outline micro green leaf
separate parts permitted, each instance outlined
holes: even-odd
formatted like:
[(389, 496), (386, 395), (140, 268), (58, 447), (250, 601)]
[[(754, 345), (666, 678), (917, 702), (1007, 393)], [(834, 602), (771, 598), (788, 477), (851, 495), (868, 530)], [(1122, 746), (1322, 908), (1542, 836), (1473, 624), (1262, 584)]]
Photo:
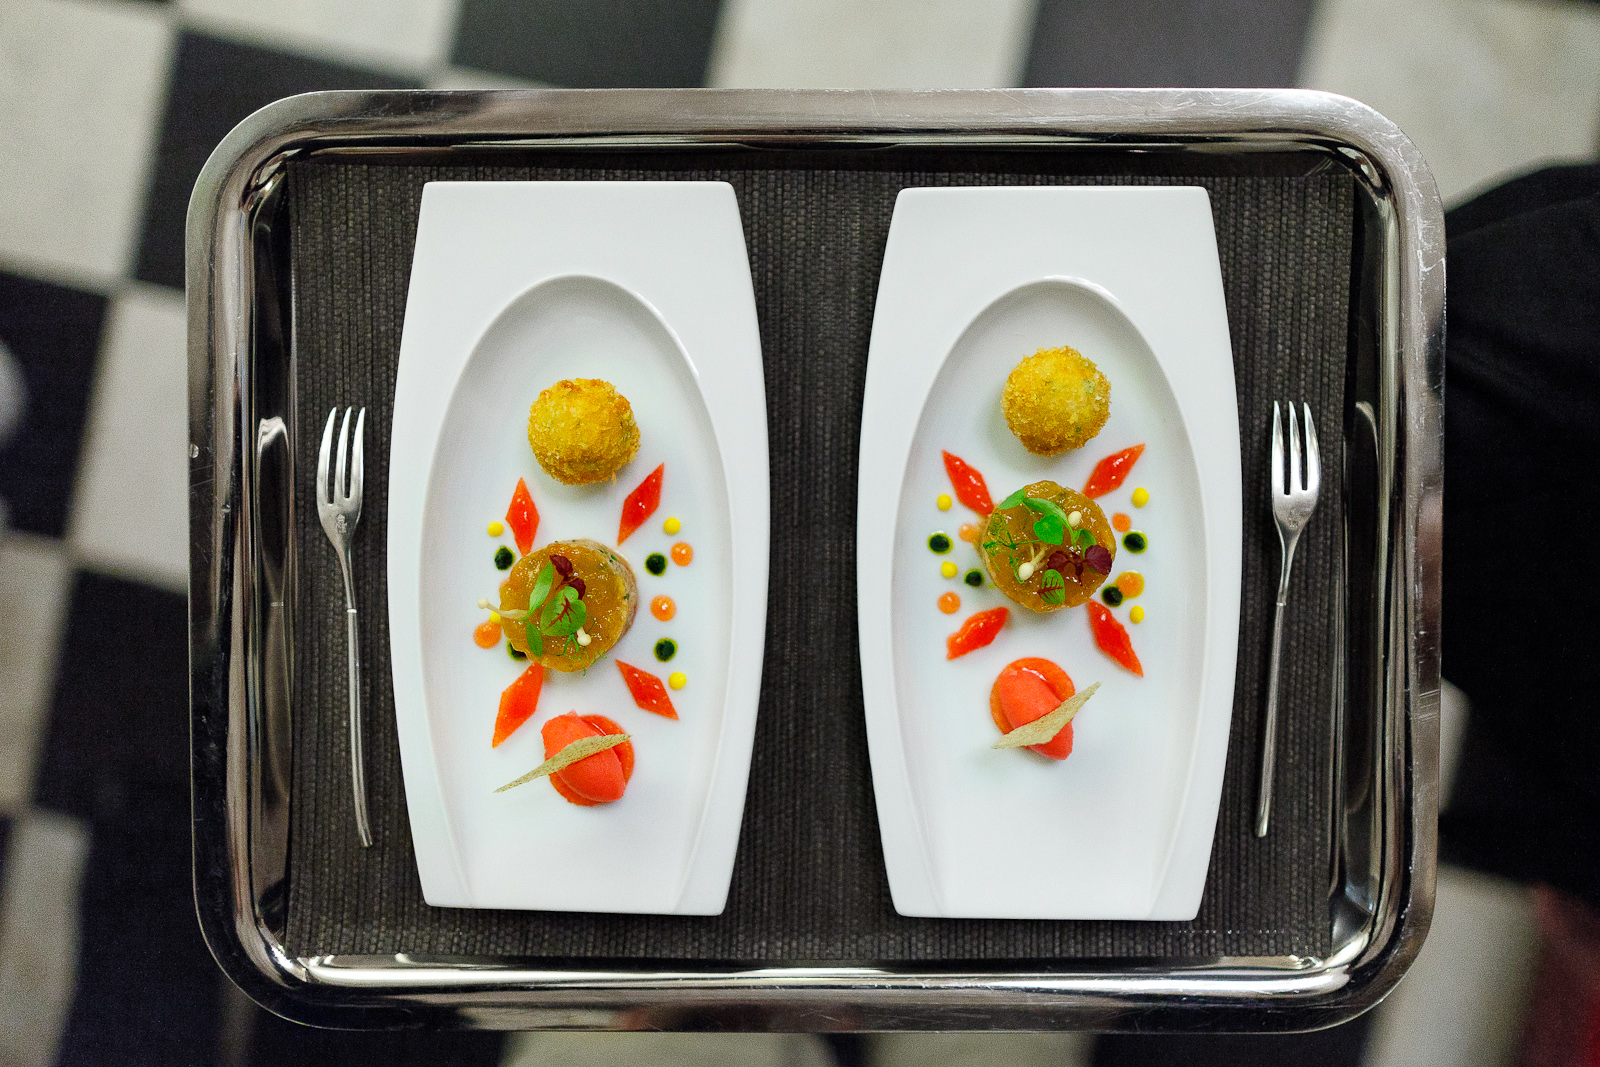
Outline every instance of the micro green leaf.
[(1062, 544), (1066, 533), (1066, 527), (1064, 521), (1054, 515), (1046, 514), (1035, 522), (1033, 529), (1035, 534), (1040, 540), (1050, 544), (1058, 545)]
[(544, 652), (542, 636), (534, 619), (529, 617), (525, 626), (525, 636), (531, 654), (535, 656), (542, 656)]
[(574, 600), (564, 614), (544, 629), (549, 636), (565, 637), (575, 633), (584, 623), (586, 619), (587, 609), (581, 600)]
[(1094, 535), (1092, 531), (1085, 527), (1077, 527), (1073, 533), (1073, 540), (1074, 544), (1083, 548), (1086, 550), (1093, 547), (1097, 543)]
[(1047, 589), (1059, 589), (1064, 588), (1065, 583), (1062, 575), (1057, 570), (1048, 570), (1044, 572), (1042, 585)]
[(1014, 508), (1027, 502), (1025, 487), (1017, 490), (1000, 503), (999, 507), (1002, 509)]
[(1042, 602), (1052, 606), (1064, 604), (1065, 600), (1065, 591), (1061, 588), (1047, 588), (1040, 593)]
[(533, 588), (530, 594), (529, 607), (530, 611), (536, 611), (548, 595), (555, 578), (555, 571), (552, 565), (546, 562), (541, 567), (536, 576)]

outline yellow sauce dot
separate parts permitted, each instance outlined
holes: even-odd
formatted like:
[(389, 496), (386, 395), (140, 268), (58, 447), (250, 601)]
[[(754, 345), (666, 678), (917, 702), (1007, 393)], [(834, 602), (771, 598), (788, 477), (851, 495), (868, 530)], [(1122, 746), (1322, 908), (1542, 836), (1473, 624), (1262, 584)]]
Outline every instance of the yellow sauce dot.
[(663, 524), (663, 530), (666, 535), (676, 535), (681, 529), (681, 521), (676, 517), (668, 517)]
[(944, 561), (941, 565), (941, 575), (947, 579), (956, 577), (958, 570), (957, 565), (951, 561)]
[(1125, 598), (1136, 598), (1144, 591), (1144, 580), (1140, 572), (1128, 571), (1118, 576), (1116, 583), (1117, 588), (1122, 592)]
[(669, 676), (668, 681), (669, 686), (675, 690), (680, 690), (685, 687), (687, 683), (687, 679), (685, 674), (681, 672), (674, 672)]
[(951, 496), (947, 494), (942, 494), (938, 496), (936, 501), (938, 509), (942, 511), (948, 511), (953, 505), (953, 501)]
[(1135, 507), (1143, 507), (1149, 502), (1150, 495), (1147, 489), (1140, 487), (1135, 489), (1132, 495), (1132, 502)]
[(1142, 606), (1136, 605), (1130, 610), (1130, 620), (1134, 623), (1141, 623), (1145, 617), (1145, 611)]
[(492, 537), (499, 537), (503, 535), (504, 531), (504, 524), (498, 521), (488, 523), (487, 530), (488, 535)]

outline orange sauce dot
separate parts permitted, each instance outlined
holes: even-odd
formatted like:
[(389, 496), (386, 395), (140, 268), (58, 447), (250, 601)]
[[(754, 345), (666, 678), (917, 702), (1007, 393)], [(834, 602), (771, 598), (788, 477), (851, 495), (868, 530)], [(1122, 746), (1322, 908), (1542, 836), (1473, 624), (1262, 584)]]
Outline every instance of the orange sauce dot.
[(692, 561), (694, 553), (692, 547), (686, 542), (678, 542), (671, 547), (670, 554), (673, 562), (681, 566), (686, 566)]
[(1131, 518), (1127, 514), (1118, 512), (1114, 514), (1112, 518), (1112, 524), (1115, 530), (1119, 532), (1127, 532), (1131, 527)]
[(1144, 591), (1144, 580), (1140, 572), (1126, 571), (1117, 577), (1116, 585), (1126, 598), (1138, 597)]
[(959, 596), (953, 592), (946, 592), (938, 598), (938, 606), (941, 612), (948, 614), (952, 614), (959, 610), (961, 601)]
[(500, 624), (490, 619), (476, 627), (473, 633), (474, 643), (481, 648), (490, 648), (495, 646), (499, 641), (502, 635)]
[(674, 601), (669, 596), (659, 595), (652, 600), (650, 605), (652, 614), (660, 621), (669, 621), (674, 617), (676, 609)]
[(959, 528), (958, 533), (959, 537), (965, 542), (970, 543), (975, 543), (979, 532), (976, 525), (969, 523), (963, 523)]

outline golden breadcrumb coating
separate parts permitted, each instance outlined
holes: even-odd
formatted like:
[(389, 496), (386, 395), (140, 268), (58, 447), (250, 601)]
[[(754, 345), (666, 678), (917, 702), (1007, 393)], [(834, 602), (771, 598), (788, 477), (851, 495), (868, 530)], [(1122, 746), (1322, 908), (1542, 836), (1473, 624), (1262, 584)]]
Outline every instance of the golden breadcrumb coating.
[(568, 485), (588, 484), (610, 478), (637, 454), (639, 434), (629, 402), (607, 381), (596, 379), (565, 379), (542, 391), (530, 409), (528, 428), (529, 445), (542, 468), (554, 479)]
[(1007, 378), (1002, 397), (1002, 409), (1010, 430), (1031, 453), (1054, 456), (1081, 447), (1100, 432), (1109, 417), (1111, 384), (1094, 363), (1070, 347), (1045, 348), (1022, 360)]

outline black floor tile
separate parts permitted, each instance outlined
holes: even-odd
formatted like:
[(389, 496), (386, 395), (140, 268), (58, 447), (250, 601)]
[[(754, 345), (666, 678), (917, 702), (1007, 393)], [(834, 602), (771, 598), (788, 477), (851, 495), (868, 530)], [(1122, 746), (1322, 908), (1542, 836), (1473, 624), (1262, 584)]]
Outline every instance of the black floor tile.
[(78, 572), (73, 585), (50, 719), (37, 768), (35, 794), (38, 805), (88, 820), (113, 819), (144, 784), (187, 786), (189, 771), (186, 601), (183, 596), (90, 572)]
[(179, 40), (151, 184), (146, 203), (136, 275), (140, 280), (181, 288), (184, 284), (184, 226), (191, 189), (205, 161), (222, 138), (245, 117), (274, 100), (309, 91), (417, 87), (416, 81), (185, 32)]
[(1028, 86), (1101, 87), (1281, 87), (1294, 85), (1315, 0), (1122, 0), (1116, 4), (1092, 0), (1040, 0), (1024, 83)]
[(446, 1031), (359, 1032), (316, 1029), (298, 1025), (262, 1012), (257, 1022), (245, 1067), (283, 1067), (288, 1064), (338, 1065), (345, 1067), (493, 1067), (500, 1062), (504, 1036), (497, 1033)]
[(703, 85), (721, 0), (586, 0), (463, 0), (452, 60), (457, 65), (568, 87), (588, 88), (629, 87), (697, 87)]
[[(188, 784), (144, 782), (126, 792), (118, 809), (94, 821), (80, 897), (79, 961), (73, 1001), (57, 1052), (56, 1067), (213, 1064), (217, 1063), (223, 978), (205, 946), (195, 914), (191, 870)], [(115, 718), (106, 716), (107, 732), (115, 732)]]
[(108, 302), (105, 296), (0, 272), (0, 339), (18, 363), (26, 396), (21, 423), (12, 438), (0, 449), (0, 498), (7, 503), (12, 527), (51, 537), (62, 537), (66, 526), (99, 343)]
[(1092, 1059), (1093, 1067), (1286, 1067), (1360, 1067), (1372, 1018), (1370, 1012), (1350, 1022), (1324, 1030), (1300, 1034), (1149, 1035), (1107, 1034), (1097, 1038)]

